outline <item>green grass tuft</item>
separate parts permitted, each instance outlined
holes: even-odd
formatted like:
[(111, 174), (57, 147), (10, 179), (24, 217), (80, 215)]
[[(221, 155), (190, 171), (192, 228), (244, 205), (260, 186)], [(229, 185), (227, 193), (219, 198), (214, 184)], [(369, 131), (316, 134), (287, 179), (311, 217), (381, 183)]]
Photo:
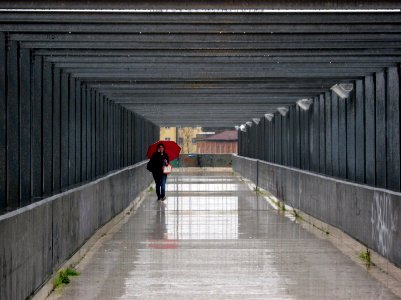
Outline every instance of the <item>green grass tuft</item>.
[(68, 269), (63, 269), (59, 271), (54, 281), (54, 289), (56, 289), (62, 286), (70, 283), (70, 276), (77, 276), (81, 274), (78, 272), (73, 268), (66, 268)]
[(54, 288), (57, 288), (63, 285), (70, 283), (70, 280), (64, 270), (61, 270), (57, 275), (54, 282)]
[(369, 267), (373, 264), (371, 258), (370, 250), (367, 248), (366, 247), (366, 251), (361, 251), (359, 254), (359, 258), (364, 262), (367, 267)]
[(65, 271), (66, 275), (69, 276), (76, 276), (80, 275), (79, 271), (78, 273), (74, 268), (67, 268)]

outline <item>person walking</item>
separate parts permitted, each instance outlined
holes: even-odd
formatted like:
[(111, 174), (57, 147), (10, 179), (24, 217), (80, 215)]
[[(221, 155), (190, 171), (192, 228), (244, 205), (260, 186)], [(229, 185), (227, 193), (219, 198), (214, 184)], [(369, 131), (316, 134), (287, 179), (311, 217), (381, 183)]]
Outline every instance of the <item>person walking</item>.
[(168, 154), (165, 151), (165, 147), (163, 143), (159, 143), (157, 146), (157, 149), (153, 154), (149, 162), (150, 166), (150, 170), (152, 173), (154, 180), (156, 184), (156, 192), (158, 199), (163, 201), (166, 199), (165, 194), (165, 186), (167, 178), (167, 174), (163, 174), (163, 167), (168, 165), (170, 163)]

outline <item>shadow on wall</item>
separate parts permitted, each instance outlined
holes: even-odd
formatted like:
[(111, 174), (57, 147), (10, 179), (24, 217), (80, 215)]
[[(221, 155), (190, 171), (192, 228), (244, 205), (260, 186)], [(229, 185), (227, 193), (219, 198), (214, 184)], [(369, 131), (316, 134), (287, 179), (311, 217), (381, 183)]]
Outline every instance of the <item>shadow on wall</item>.
[(172, 161), (172, 165), (177, 168), (184, 167), (232, 167), (232, 154), (183, 154), (176, 160)]

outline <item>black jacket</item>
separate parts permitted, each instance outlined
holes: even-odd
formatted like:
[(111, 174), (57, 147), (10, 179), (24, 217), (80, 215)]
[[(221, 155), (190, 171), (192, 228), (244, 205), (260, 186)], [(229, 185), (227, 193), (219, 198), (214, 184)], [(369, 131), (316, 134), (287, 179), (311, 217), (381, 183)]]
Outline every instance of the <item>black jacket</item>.
[(163, 175), (163, 171), (162, 169), (165, 165), (169, 164), (169, 158), (167, 153), (164, 153), (163, 155), (159, 152), (155, 152), (152, 156), (151, 160), (150, 161), (151, 167), (151, 171), (154, 175), (158, 176), (162, 176)]

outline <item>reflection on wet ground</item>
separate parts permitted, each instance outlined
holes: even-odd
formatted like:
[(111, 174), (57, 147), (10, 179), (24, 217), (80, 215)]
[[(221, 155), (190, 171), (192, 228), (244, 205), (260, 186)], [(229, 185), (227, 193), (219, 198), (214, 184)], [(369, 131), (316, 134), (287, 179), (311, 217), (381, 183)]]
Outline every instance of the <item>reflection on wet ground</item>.
[(190, 240), (217, 239), (238, 239), (238, 196), (213, 196), (209, 197), (205, 196), (185, 196), (181, 197), (177, 196), (168, 197), (166, 205), (161, 205), (160, 209), (164, 215), (168, 239), (186, 239)]
[(189, 183), (167, 184), (166, 187), (166, 191), (172, 192), (177, 191), (186, 192), (190, 191), (191, 192), (212, 192), (225, 191), (223, 192), (229, 191), (233, 192), (238, 190), (239, 189), (238, 184), (228, 183), (197, 183), (193, 182), (195, 183)]
[(293, 220), (284, 216), (270, 206), (264, 198), (259, 196), (237, 177), (230, 172), (198, 172), (194, 173), (178, 173), (168, 177), (168, 197), (165, 203), (157, 202), (151, 192), (136, 213), (115, 233), (108, 238), (87, 257), (80, 266), (82, 274), (60, 293), (53, 294), (52, 298), (71, 299), (397, 299), (390, 291), (371, 277), (365, 269), (355, 264), (327, 241), (319, 238), (304, 229)]

